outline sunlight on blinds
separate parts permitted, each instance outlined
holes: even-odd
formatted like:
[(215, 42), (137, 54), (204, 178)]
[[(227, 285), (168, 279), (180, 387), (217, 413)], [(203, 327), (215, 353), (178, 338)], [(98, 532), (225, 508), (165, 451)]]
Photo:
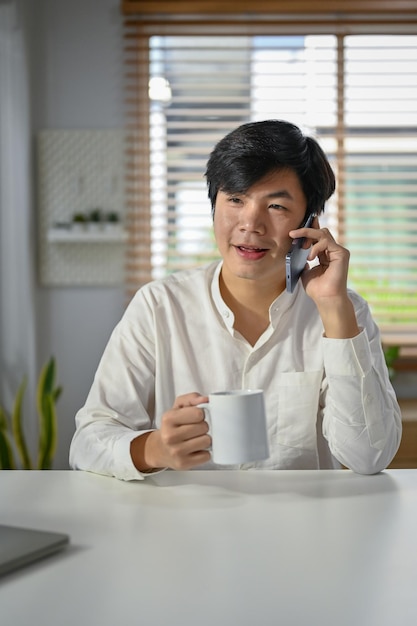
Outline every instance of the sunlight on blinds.
[(416, 326), (417, 322), (417, 50), (417, 38), (408, 36), (357, 36), (345, 38), (345, 149), (346, 153), (345, 184), (345, 242), (351, 253), (350, 283), (369, 301), (378, 322), (386, 329), (392, 329), (398, 324)]

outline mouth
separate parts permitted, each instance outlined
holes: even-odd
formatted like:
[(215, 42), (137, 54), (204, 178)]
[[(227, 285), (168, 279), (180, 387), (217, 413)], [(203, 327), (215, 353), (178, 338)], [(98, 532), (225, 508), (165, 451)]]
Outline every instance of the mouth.
[(235, 248), (239, 256), (246, 259), (251, 260), (257, 260), (263, 257), (268, 251), (268, 249), (257, 247), (252, 246), (236, 245)]

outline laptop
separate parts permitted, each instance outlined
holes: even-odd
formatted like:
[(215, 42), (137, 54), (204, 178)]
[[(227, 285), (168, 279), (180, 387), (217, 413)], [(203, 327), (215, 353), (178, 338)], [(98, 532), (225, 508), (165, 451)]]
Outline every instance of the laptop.
[(12, 526), (0, 525), (0, 576), (1, 576), (57, 552), (67, 546), (69, 542), (69, 536), (65, 534), (31, 529)]

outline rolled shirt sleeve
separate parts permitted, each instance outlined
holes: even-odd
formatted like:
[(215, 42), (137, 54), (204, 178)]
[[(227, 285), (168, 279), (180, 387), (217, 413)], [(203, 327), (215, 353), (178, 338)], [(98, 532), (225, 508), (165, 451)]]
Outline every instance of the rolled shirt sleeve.
[(327, 388), (323, 422), (323, 433), (334, 456), (343, 464), (357, 472), (366, 474), (375, 473), (385, 468), (393, 458), (399, 446), (402, 428), (400, 411), (388, 375), (380, 345), (379, 334), (371, 319), (367, 319), (372, 335), (369, 339), (367, 329), (363, 328), (360, 334), (351, 339), (331, 339), (323, 338), (323, 357)]

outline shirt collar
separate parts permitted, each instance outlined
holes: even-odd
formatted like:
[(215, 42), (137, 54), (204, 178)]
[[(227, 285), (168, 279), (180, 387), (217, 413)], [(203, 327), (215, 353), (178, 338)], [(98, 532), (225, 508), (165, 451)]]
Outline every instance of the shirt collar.
[(280, 317), (299, 300), (300, 290), (304, 290), (301, 285), (301, 281), (298, 282), (293, 293), (290, 293), (285, 290), (273, 301), (269, 309), (269, 313), (271, 324), (275, 327)]
[[(226, 304), (221, 296), (219, 280), (223, 262), (220, 261), (215, 270), (212, 281), (211, 288), (211, 292), (215, 305), (225, 324), (229, 331), (233, 333), (234, 315), (232, 311)], [(295, 304), (301, 289), (303, 289), (299, 280), (296, 288), (292, 294), (284, 290), (272, 303), (269, 310), (269, 315), (271, 324), (275, 328), (278, 321), (285, 311)]]
[(234, 319), (234, 315), (232, 311), (226, 304), (223, 299), (221, 295), (219, 282), (220, 274), (223, 263), (224, 262), (220, 261), (215, 270), (212, 281), (211, 288), (211, 292), (215, 305), (225, 324), (229, 331), (233, 332)]

